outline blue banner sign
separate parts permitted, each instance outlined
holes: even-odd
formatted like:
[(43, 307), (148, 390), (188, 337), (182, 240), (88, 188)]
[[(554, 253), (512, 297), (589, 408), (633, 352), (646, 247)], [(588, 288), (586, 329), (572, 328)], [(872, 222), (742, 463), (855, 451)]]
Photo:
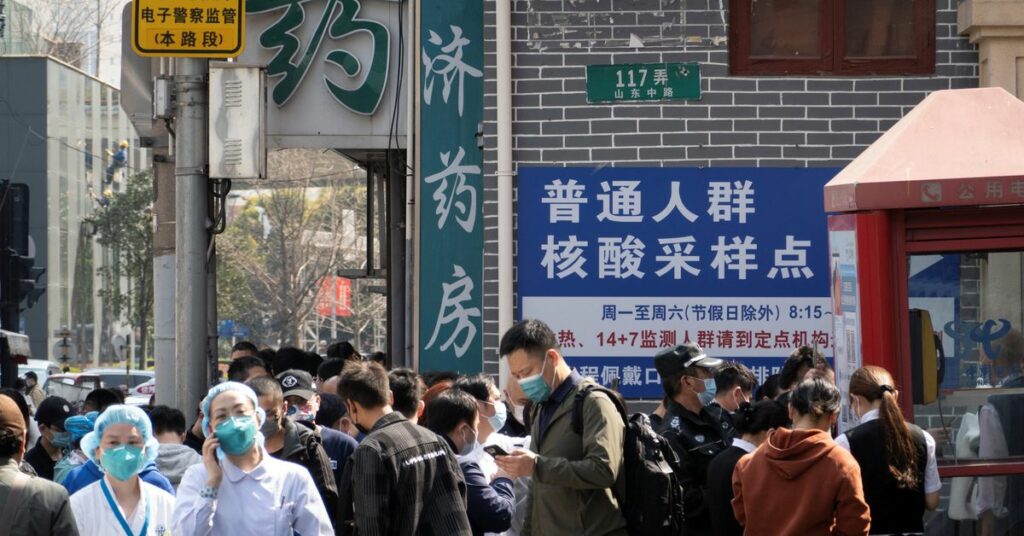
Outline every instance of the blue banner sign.
[(660, 398), (663, 392), (651, 358), (660, 350), (687, 341), (698, 343), (712, 356), (744, 362), (760, 380), (778, 372), (785, 357), (799, 345), (812, 345), (832, 357), (832, 312), (830, 307), (827, 229), (823, 205), (823, 185), (839, 170), (832, 168), (605, 168), (520, 168), (518, 180), (518, 285), (521, 317), (542, 319), (554, 328), (568, 361), (580, 372), (594, 377), (607, 386), (617, 382), (623, 395), (632, 398)]

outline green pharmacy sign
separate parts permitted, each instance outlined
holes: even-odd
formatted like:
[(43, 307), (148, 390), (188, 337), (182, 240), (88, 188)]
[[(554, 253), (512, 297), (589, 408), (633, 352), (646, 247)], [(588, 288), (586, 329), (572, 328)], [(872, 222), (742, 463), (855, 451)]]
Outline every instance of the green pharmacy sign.
[(680, 100), (697, 100), (701, 97), (699, 64), (694, 63), (658, 63), (654, 64), (587, 65), (586, 78), (587, 99), (588, 103), (640, 102), (647, 101)]
[(409, 62), (398, 61), (409, 54), (412, 32), (405, 20), (410, 18), (410, 0), (245, 0), (245, 50), (237, 60), (240, 64), (264, 67), (267, 79), (266, 136), (268, 148), (306, 147), (311, 148), (369, 150), (404, 148), (408, 113), (405, 96), (412, 78)]
[(467, 373), (479, 372), (482, 366), (483, 220), (483, 153), (476, 140), (477, 127), (483, 120), (483, 0), (420, 0), (419, 97), (419, 145), (417, 171), (419, 175), (419, 284), (418, 289), (419, 333), (418, 350), (420, 370), (451, 370)]
[[(338, 67), (349, 77), (355, 78), (362, 74), (363, 81), (355, 89), (346, 89), (325, 75), (323, 82), (336, 101), (355, 113), (370, 115), (376, 111), (383, 96), (388, 76), (390, 49), (390, 35), (388, 27), (376, 21), (360, 18), (361, 0), (247, 0), (247, 11), (252, 14), (279, 11), (281, 15), (277, 22), (265, 29), (259, 37), (260, 46), (276, 50), (276, 55), (267, 65), (267, 76), (276, 82), (271, 93), (272, 101), (279, 106), (285, 104), (293, 95), (306, 76), (321, 47), (328, 49), (324, 61)], [(368, 34), (373, 40), (372, 56), (366, 67), (366, 73), (361, 73), (363, 66), (358, 58), (345, 47), (347, 39), (361, 32)], [(315, 23), (313, 34), (307, 39), (300, 39), (298, 30), (306, 21), (305, 4), (327, 2)]]

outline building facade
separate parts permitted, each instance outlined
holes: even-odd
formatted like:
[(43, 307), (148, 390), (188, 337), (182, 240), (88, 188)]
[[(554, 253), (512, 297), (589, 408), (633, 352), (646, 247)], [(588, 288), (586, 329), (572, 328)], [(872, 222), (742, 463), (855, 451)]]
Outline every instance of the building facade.
[[(99, 246), (82, 220), (100, 209), (105, 190), (115, 195), (125, 184), (124, 173), (140, 173), (149, 162), (147, 151), (140, 149), (136, 135), (121, 107), (117, 89), (50, 57), (0, 57), (0, 176), (30, 186), (30, 235), (35, 245), (36, 265), (47, 268), (41, 282), (47, 290), (35, 307), (23, 313), (21, 329), (31, 337), (33, 357), (51, 358), (55, 330), (70, 329), (79, 360), (85, 362), (112, 357), (111, 338), (122, 326), (96, 292), (109, 282), (100, 277), (100, 270), (112, 253)], [(120, 180), (103, 184), (110, 157), (122, 140), (129, 142), (127, 167), (116, 175)]]
[[(861, 8), (874, 15), (867, 20), (853, 10), (841, 11), (847, 2), (774, 3), (791, 11), (755, 8), (750, 0), (512, 0), (513, 160), (516, 170), (529, 166), (706, 167), (841, 167), (850, 162), (933, 90), (977, 87), (979, 66), (977, 48), (957, 32), (957, 3), (952, 0), (928, 2), (867, 2)], [(602, 104), (587, 103), (587, 65), (693, 63), (700, 65), (700, 100)], [(497, 185), (488, 179), (484, 195), (484, 369), (498, 372)], [(484, 177), (495, 177), (497, 124), (495, 1), (485, 3)], [(832, 11), (817, 12), (819, 5), (832, 5)], [(763, 59), (779, 57), (787, 59), (781, 63)], [(801, 10), (796, 4), (815, 5)]]

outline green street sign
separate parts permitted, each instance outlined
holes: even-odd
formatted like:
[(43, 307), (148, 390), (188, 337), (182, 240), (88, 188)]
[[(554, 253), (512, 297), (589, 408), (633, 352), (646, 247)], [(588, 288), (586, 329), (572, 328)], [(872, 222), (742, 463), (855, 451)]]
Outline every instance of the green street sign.
[(681, 100), (696, 100), (701, 98), (700, 81), (700, 69), (698, 63), (657, 63), (653, 64), (588, 65), (586, 75), (587, 103), (641, 102), (646, 101)]

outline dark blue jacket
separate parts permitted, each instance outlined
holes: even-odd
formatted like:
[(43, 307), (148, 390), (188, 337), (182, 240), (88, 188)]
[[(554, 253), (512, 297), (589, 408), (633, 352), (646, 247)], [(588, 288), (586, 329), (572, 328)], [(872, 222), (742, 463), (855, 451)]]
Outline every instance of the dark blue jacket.
[(321, 434), (323, 448), (329, 458), (335, 477), (335, 481), (340, 489), (344, 470), (344, 469), (351, 455), (358, 446), (356, 440), (347, 434), (327, 427), (320, 427), (319, 430)]
[[(70, 471), (63, 482), (63, 486), (68, 490), (69, 495), (73, 494), (79, 490), (86, 487), (102, 478), (103, 474), (97, 465), (91, 459), (84, 464)], [(139, 476), (143, 481), (153, 485), (162, 489), (173, 495), (175, 494), (174, 488), (168, 479), (160, 473), (154, 463), (150, 463), (140, 472)]]
[(515, 509), (515, 499), (513, 489), (513, 482), (507, 478), (497, 478), (493, 482), (489, 482), (476, 462), (462, 462), (460, 464), (467, 487), (467, 513), (472, 531), (474, 536), (481, 536), (486, 532), (503, 532), (509, 529)]

